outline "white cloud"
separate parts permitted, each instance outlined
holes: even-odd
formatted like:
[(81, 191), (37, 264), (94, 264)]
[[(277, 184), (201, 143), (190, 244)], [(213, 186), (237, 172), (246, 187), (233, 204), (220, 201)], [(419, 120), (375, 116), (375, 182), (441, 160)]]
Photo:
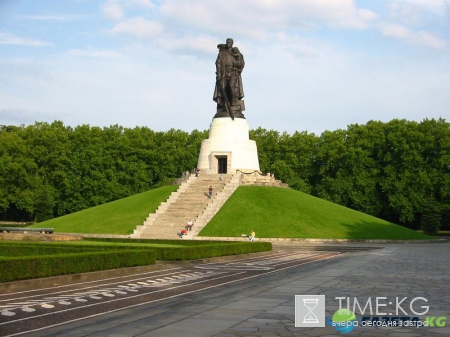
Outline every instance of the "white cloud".
[(447, 45), (447, 43), (443, 40), (435, 36), (424, 31), (419, 31), (412, 36), (412, 41), (417, 44), (422, 45), (436, 49), (444, 49)]
[(446, 9), (445, 8), (446, 4), (448, 4), (448, 1), (444, 0), (395, 0), (399, 3), (411, 4), (417, 6), (421, 7), (429, 11), (437, 12), (441, 12)]
[(29, 20), (44, 21), (56, 21), (65, 22), (77, 20), (82, 19), (86, 17), (85, 15), (81, 15), (61, 14), (49, 14), (45, 15), (23, 15), (18, 17), (20, 18)]
[[(211, 53), (211, 45), (217, 44), (217, 36), (241, 38), (245, 37), (260, 41), (268, 41), (288, 31), (293, 35), (299, 36), (303, 33), (319, 28), (324, 25), (349, 29), (367, 29), (378, 16), (372, 11), (362, 8), (357, 8), (353, 0), (301, 0), (265, 1), (253, 0), (203, 1), (199, 0), (183, 1), (169, 0), (161, 3), (156, 18), (149, 20), (143, 12), (141, 16), (124, 20), (124, 6), (142, 6), (154, 9), (154, 5), (150, 2), (145, 0), (139, 0), (128, 2), (117, 0), (109, 0), (104, 4), (114, 4), (121, 8), (122, 21), (109, 31), (116, 34), (125, 34), (141, 40), (154, 40), (158, 38), (158, 43), (164, 50), (179, 51), (194, 51), (204, 53)], [(299, 55), (315, 55), (316, 50), (303, 42), (298, 45), (286, 46), (287, 50)]]
[(121, 4), (117, 1), (113, 0), (109, 0), (104, 3), (101, 6), (102, 11), (105, 16), (109, 19), (115, 20), (119, 20), (123, 19), (124, 15), (124, 13)]
[(254, 38), (264, 39), (268, 37), (269, 32), (280, 31), (286, 29), (296, 29), (303, 30), (311, 28), (312, 24), (321, 24), (344, 28), (361, 29), (368, 28), (371, 21), (378, 17), (373, 11), (357, 8), (352, 0), (291, 0), (279, 1), (269, 0), (265, 1), (255, 0), (244, 1), (240, 0), (216, 1), (205, 1), (197, 0), (181, 2), (170, 0), (162, 4), (160, 11), (163, 16), (180, 24), (204, 31), (213, 31), (223, 33), (236, 33)]
[(134, 5), (138, 7), (152, 9), (156, 6), (149, 0), (133, 0), (132, 3)]
[(389, 20), (397, 22), (402, 24), (413, 25), (418, 25), (422, 24), (424, 11), (421, 7), (404, 1), (393, 1), (389, 3)]
[(395, 24), (382, 22), (379, 25), (380, 30), (383, 36), (392, 37), (392, 38), (401, 39), (405, 39), (409, 38), (413, 35), (413, 31), (399, 24)]
[[(284, 18), (291, 22), (296, 22), (299, 18), (302, 20), (317, 20), (326, 25), (339, 26), (339, 27), (348, 28), (360, 29), (368, 27), (368, 23), (378, 16), (373, 11), (366, 9), (360, 9), (356, 7), (353, 0), (299, 0), (271, 1), (263, 2), (256, 0), (252, 0), (248, 2), (247, 13), (251, 15), (256, 12), (259, 16), (262, 14), (264, 18), (269, 17), (278, 18), (275, 22), (279, 25)], [(239, 1), (235, 3), (238, 5)]]
[(409, 43), (429, 47), (435, 49), (444, 49), (447, 45), (446, 41), (427, 32), (423, 30), (415, 31), (402, 25), (383, 22), (380, 22), (378, 26), (382, 35), (384, 36), (403, 40)]
[(117, 20), (121, 20), (125, 18), (125, 8), (131, 8), (135, 7), (145, 9), (154, 9), (155, 5), (149, 0), (107, 0), (101, 5), (101, 9), (103, 13), (108, 19)]
[(69, 51), (69, 54), (76, 56), (80, 56), (98, 58), (116, 58), (121, 56), (122, 55), (118, 52), (116, 51), (104, 50), (90, 49), (82, 50), (77, 49), (73, 49)]
[(321, 55), (320, 50), (314, 46), (312, 42), (298, 36), (294, 35), (287, 35), (284, 33), (277, 33), (276, 36), (276, 48), (282, 51), (286, 52), (295, 56), (306, 57), (316, 57)]
[(40, 47), (51, 46), (52, 44), (48, 42), (34, 39), (30, 38), (14, 36), (8, 33), (2, 32), (0, 32), (0, 44), (9, 45), (25, 46)]
[(439, 25), (439, 23), (445, 21), (450, 22), (450, 0), (392, 0), (389, 4), (389, 19), (406, 25), (419, 27), (425, 25)]
[(137, 17), (118, 23), (111, 31), (112, 33), (117, 34), (126, 34), (144, 40), (149, 40), (153, 39), (158, 36), (163, 32), (163, 26), (159, 23), (155, 21), (150, 21), (145, 19), (141, 17)]
[(447, 21), (448, 24), (450, 24), (450, 1), (446, 1), (448, 2), (445, 2), (445, 17)]
[(165, 50), (178, 51), (182, 53), (186, 51), (197, 53), (213, 54), (217, 53), (217, 49), (214, 48), (217, 44), (217, 39), (209, 36), (202, 35), (198, 36), (189, 36), (182, 38), (162, 38), (158, 40), (158, 44)]

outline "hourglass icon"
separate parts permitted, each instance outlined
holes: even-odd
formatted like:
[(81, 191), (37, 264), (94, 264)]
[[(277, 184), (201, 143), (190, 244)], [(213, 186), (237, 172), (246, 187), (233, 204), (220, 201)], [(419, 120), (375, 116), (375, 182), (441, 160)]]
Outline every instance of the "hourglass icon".
[(303, 298), (302, 300), (304, 305), (308, 310), (308, 312), (304, 318), (303, 319), (303, 323), (313, 324), (314, 323), (319, 323), (318, 317), (313, 313), (313, 309), (318, 305), (319, 299), (313, 299)]

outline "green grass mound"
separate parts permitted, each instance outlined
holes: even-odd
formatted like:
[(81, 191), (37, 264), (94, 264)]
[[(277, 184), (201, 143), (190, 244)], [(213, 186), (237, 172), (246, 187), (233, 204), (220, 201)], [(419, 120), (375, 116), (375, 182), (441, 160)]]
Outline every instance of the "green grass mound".
[(172, 192), (176, 191), (179, 186), (171, 185), (159, 188), (91, 208), (64, 216), (39, 223), (28, 227), (39, 227), (54, 228), (55, 232), (83, 233), (102, 234), (120, 234), (124, 235), (131, 234), (137, 225), (141, 225), (149, 213), (154, 213), (160, 203), (166, 200)]
[(249, 234), (251, 230), (255, 231), (258, 238), (311, 238), (334, 239), (378, 239), (405, 240), (430, 239), (432, 238), (423, 234), (339, 205), (290, 189), (251, 186), (253, 187), (239, 187), (216, 215), (200, 233), (201, 236), (237, 237), (243, 234)]

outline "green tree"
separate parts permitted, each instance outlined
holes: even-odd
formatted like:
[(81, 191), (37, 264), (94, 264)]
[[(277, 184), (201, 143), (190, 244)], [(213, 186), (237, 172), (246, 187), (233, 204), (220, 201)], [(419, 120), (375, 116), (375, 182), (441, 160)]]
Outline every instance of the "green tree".
[(31, 156), (27, 145), (22, 136), (24, 131), (23, 127), (11, 128), (1, 127), (0, 132), (0, 203), (2, 210), (3, 218), (14, 217), (20, 220), (30, 221), (35, 206), (36, 192), (40, 182), (38, 171), (38, 167)]
[(250, 139), (256, 141), (259, 157), (260, 171), (273, 173), (273, 166), (276, 161), (280, 159), (279, 139), (280, 137), (279, 132), (272, 130), (269, 131), (260, 127), (255, 130), (249, 131)]
[(315, 188), (314, 193), (321, 198), (343, 205), (349, 205), (349, 199), (348, 192), (351, 188), (351, 185), (340, 172), (346, 165), (346, 155), (347, 151), (345, 141), (345, 130), (338, 130), (333, 132), (327, 131), (323, 132), (319, 139), (314, 156), (314, 168), (315, 173), (312, 178), (312, 182)]
[(53, 196), (54, 192), (52, 187), (48, 185), (42, 185), (40, 190), (36, 194), (35, 210), (35, 214), (34, 221), (36, 222), (40, 222), (54, 218), (54, 214), (53, 209), (55, 204)]
[[(250, 131), (250, 136), (257, 144), (261, 171), (271, 173), (294, 188), (363, 212), (414, 228), (419, 228), (431, 213), (429, 203), (430, 195), (443, 215), (442, 223), (448, 223), (450, 199), (450, 125), (444, 120), (425, 119), (421, 123), (395, 119), (387, 123), (371, 121), (364, 125), (350, 125), (346, 130), (326, 131), (319, 136), (305, 132), (285, 133), (260, 128)], [(0, 214), (4, 219), (9, 218), (30, 220), (36, 217), (39, 221), (52, 215), (59, 216), (150, 189), (165, 183), (196, 166), (201, 142), (208, 136), (208, 132), (195, 130), (190, 133), (173, 129), (166, 132), (156, 132), (146, 127), (126, 128), (116, 125), (102, 128), (83, 125), (73, 128), (64, 126), (61, 121), (50, 123), (36, 123), (27, 127), (0, 126)]]
[(424, 233), (430, 235), (436, 235), (439, 230), (441, 218), (441, 210), (438, 204), (433, 198), (430, 198), (427, 203), (422, 212), (421, 227)]
[[(23, 131), (23, 138), (29, 151), (29, 156), (37, 166), (37, 177), (38, 181), (36, 187), (34, 205), (39, 205), (40, 209), (39, 214), (46, 214), (55, 213), (63, 216), (66, 212), (58, 212), (60, 202), (70, 191), (70, 178), (72, 165), (71, 156), (71, 151), (69, 137), (72, 130), (70, 127), (65, 127), (61, 121), (55, 121), (52, 123), (36, 123), (27, 127)], [(43, 210), (44, 205), (40, 199), (42, 197), (43, 189), (50, 192), (49, 197), (53, 201), (46, 203), (51, 208), (46, 211)]]

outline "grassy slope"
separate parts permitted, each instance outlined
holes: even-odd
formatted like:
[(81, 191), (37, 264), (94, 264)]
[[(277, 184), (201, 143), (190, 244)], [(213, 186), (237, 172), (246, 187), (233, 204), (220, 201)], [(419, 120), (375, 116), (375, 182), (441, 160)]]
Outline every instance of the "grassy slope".
[[(269, 187), (239, 187), (218, 213), (202, 231), (201, 236), (240, 236), (248, 233), (253, 229), (258, 237), (313, 238), (383, 239), (425, 239), (430, 237), (422, 234), (382, 220), (294, 190)], [(130, 234), (137, 225), (141, 224), (148, 214), (155, 211), (161, 201), (165, 201), (172, 191), (176, 190), (178, 186), (167, 186), (160, 188), (78, 212), (62, 217), (39, 223), (29, 227), (47, 227), (54, 228), (56, 232), (90, 233), (103, 234)]]
[(162, 187), (132, 196), (64, 216), (39, 223), (29, 227), (43, 227), (54, 228), (56, 232), (86, 233), (107, 234), (128, 234), (132, 233), (136, 226), (142, 224), (149, 213), (153, 213), (162, 201), (164, 201), (169, 197), (170, 193), (176, 190), (178, 186), (173, 185)]
[(218, 213), (201, 232), (201, 236), (241, 236), (241, 234), (249, 234), (252, 229), (256, 232), (256, 237), (289, 238), (327, 238), (332, 239), (336, 238), (351, 239), (429, 239), (430, 237), (388, 222), (297, 191), (290, 189), (267, 187), (239, 187)]

